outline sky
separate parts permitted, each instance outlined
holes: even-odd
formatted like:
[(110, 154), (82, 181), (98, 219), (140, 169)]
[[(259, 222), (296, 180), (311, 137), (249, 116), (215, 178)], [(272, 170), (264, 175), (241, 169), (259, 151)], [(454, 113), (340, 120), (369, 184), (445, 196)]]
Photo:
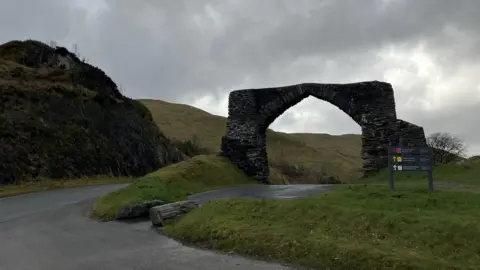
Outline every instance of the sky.
[[(469, 155), (480, 154), (480, 128), (476, 117), (480, 117), (480, 15), (480, 0), (235, 0), (0, 0), (0, 44), (15, 39), (35, 39), (47, 42), (52, 40), (70, 50), (76, 44), (79, 55), (106, 72), (121, 87), (124, 94), (133, 98), (148, 98), (188, 104), (218, 115), (228, 116), (228, 92), (239, 89), (281, 86), (306, 82), (329, 83), (344, 83), (375, 80), (391, 83), (394, 88), (398, 118), (423, 126), (427, 135), (436, 132), (448, 132), (465, 140), (469, 147)], [(360, 126), (337, 108), (324, 101), (309, 97), (280, 116), (271, 126), (274, 130), (289, 132), (311, 132), (336, 134), (361, 133)]]

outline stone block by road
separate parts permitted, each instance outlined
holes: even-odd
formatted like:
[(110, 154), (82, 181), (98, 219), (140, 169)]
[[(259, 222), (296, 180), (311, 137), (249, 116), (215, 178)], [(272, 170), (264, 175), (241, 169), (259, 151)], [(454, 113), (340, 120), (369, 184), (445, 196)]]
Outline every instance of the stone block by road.
[(117, 212), (115, 219), (119, 220), (126, 219), (131, 219), (144, 217), (148, 217), (150, 208), (157, 206), (166, 204), (167, 202), (160, 200), (148, 200), (150, 201), (145, 201), (128, 205), (125, 206), (120, 208)]
[(151, 223), (155, 226), (163, 226), (169, 221), (182, 216), (187, 213), (191, 211), (199, 206), (197, 202), (189, 200), (181, 201), (162, 205), (153, 207), (149, 211)]

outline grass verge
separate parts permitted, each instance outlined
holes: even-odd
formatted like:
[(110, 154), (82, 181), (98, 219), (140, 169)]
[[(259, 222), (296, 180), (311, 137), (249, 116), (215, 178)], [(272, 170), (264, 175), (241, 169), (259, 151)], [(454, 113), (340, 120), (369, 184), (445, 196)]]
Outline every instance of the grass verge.
[(119, 208), (128, 204), (134, 203), (146, 200), (158, 199), (172, 202), (182, 200), (192, 194), (224, 187), (229, 186), (245, 184), (253, 184), (258, 183), (248, 177), (225, 158), (211, 155), (199, 155), (185, 161), (168, 166), (156, 172), (147, 175), (135, 181), (132, 185), (116, 191), (99, 198), (95, 203), (92, 212), (92, 217), (101, 220), (112, 220)]
[[(476, 193), (455, 189), (438, 190), (429, 193), (420, 173), (414, 174), (402, 182), (401, 173), (399, 179), (396, 192), (390, 192), (386, 183), (378, 183), (379, 179), (374, 177), (370, 184), (339, 186), (329, 193), (307, 198), (288, 200), (256, 199), (225, 199), (213, 201), (190, 213), (178, 221), (165, 227), (164, 233), (172, 237), (198, 245), (260, 258), (297, 264), (318, 269), (328, 268), (333, 269), (477, 269), (480, 263), (480, 196)], [(454, 181), (466, 176), (461, 181), (475, 187), (474, 177), (479, 180), (478, 168), (468, 168), (452, 165), (448, 165), (437, 169), (437, 178)]]
[(54, 189), (78, 187), (94, 185), (111, 184), (128, 183), (132, 181), (132, 178), (122, 177), (100, 176), (96, 176), (94, 177), (87, 177), (75, 179), (56, 180), (48, 179), (38, 179), (34, 181), (28, 181), (22, 182), (18, 184), (12, 184), (8, 185), (0, 186), (0, 198), (13, 196), (36, 192)]
[[(446, 164), (435, 166), (433, 172), (433, 177), (434, 183), (445, 184), (450, 184), (458, 189), (461, 188), (470, 191), (480, 191), (480, 163), (472, 161), (473, 162), (466, 162), (462, 164)], [(427, 187), (427, 172), (402, 172), (394, 174), (396, 187), (400, 187), (405, 184), (413, 184), (425, 187)], [(363, 180), (360, 182), (369, 184), (376, 183), (387, 183), (389, 178), (387, 169), (382, 171)]]

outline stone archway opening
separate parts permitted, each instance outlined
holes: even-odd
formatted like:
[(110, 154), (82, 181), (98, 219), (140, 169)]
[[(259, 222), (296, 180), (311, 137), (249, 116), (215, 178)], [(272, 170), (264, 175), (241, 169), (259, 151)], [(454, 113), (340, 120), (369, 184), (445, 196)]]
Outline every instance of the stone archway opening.
[[(251, 89), (231, 91), (229, 98), (229, 115), (227, 123), (227, 133), (222, 138), (221, 155), (228, 157), (233, 163), (251, 177), (265, 183), (269, 183), (269, 168), (267, 150), (266, 130), (275, 119), (305, 98), (311, 96), (331, 103), (349, 116), (362, 128), (362, 145), (361, 154), (363, 171), (367, 172), (377, 170), (387, 165), (387, 148), (389, 144), (397, 141), (400, 135), (407, 143), (425, 145), (425, 136), (422, 128), (396, 118), (396, 114), (393, 90), (390, 84), (376, 81), (346, 84), (327, 84), (307, 83), (275, 88)], [(403, 130), (397, 131), (397, 126), (403, 126)]]
[(277, 184), (308, 184), (345, 183), (354, 182), (362, 176), (361, 145), (361, 127), (351, 117), (334, 105), (325, 100), (319, 99), (310, 95), (281, 114), (271, 123), (266, 132), (267, 155), (269, 167), (269, 182)]

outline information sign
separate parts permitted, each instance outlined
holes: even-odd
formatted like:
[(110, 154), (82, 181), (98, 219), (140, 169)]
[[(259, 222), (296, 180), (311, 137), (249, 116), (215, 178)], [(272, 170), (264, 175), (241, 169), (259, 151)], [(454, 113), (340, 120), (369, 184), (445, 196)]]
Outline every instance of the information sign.
[(394, 172), (403, 171), (426, 171), (428, 174), (428, 186), (430, 190), (433, 190), (432, 168), (433, 164), (432, 159), (432, 153), (431, 148), (427, 147), (402, 147), (402, 141), (401, 139), (399, 145), (395, 146), (390, 146), (388, 153), (388, 159), (390, 175), (390, 189), (393, 190), (394, 188)]

